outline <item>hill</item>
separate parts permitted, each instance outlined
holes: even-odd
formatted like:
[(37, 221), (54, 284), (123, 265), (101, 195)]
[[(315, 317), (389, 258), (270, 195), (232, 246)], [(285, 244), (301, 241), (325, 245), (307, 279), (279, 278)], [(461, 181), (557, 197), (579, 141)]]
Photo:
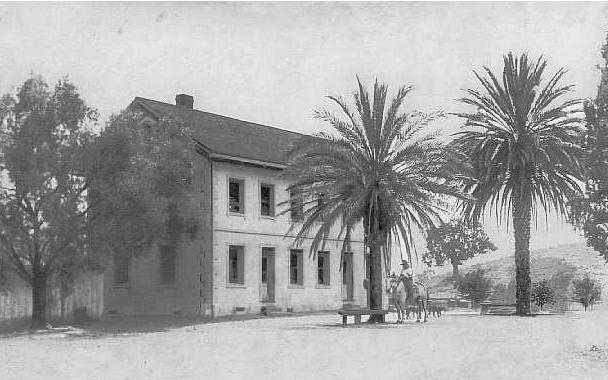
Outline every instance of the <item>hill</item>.
[[(558, 296), (558, 307), (566, 307), (567, 301), (572, 295), (572, 289), (571, 285), (572, 279), (580, 277), (588, 273), (591, 277), (601, 281), (603, 285), (608, 285), (608, 264), (592, 249), (588, 247), (583, 243), (572, 243), (531, 251), (531, 278), (533, 283), (544, 279), (548, 280)], [(463, 274), (476, 269), (483, 269), (488, 277), (493, 281), (494, 289), (492, 299), (497, 302), (514, 302), (514, 282), (515, 274), (514, 255), (487, 261), (473, 265), (463, 265), (459, 271)], [(458, 294), (451, 284), (451, 274), (443, 274), (432, 277), (426, 282), (432, 297), (454, 297)]]

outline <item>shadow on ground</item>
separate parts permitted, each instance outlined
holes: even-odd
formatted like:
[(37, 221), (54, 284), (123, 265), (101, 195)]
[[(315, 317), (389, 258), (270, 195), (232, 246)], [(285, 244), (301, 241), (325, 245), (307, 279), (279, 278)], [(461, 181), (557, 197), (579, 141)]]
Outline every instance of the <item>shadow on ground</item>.
[[(29, 319), (25, 319), (19, 323), (8, 326), (3, 326), (0, 330), (0, 337), (30, 334), (42, 334), (60, 331), (62, 327), (69, 327), (83, 330), (82, 336), (120, 335), (159, 332), (166, 332), (174, 329), (206, 323), (219, 323), (233, 321), (240, 321), (292, 317), (324, 314), (326, 313), (291, 313), (267, 315), (240, 315), (224, 316), (215, 318), (199, 316), (167, 315), (138, 315), (128, 316), (124, 315), (116, 316), (107, 316), (102, 320), (96, 320), (73, 322), (52, 321), (53, 330), (29, 331)], [(332, 327), (341, 326), (341, 324), (337, 324)]]

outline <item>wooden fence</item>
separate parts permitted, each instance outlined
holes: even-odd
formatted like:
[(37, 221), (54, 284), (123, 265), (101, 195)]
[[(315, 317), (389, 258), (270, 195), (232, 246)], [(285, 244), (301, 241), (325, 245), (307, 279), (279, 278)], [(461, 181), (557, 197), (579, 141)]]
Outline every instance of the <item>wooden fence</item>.
[[(0, 328), (8, 327), (12, 325), (21, 324), (32, 316), (32, 303), (31, 286), (15, 274), (10, 272), (4, 272), (0, 281)], [(71, 293), (64, 298), (63, 307), (64, 321), (72, 321), (76, 312), (94, 319), (101, 318), (103, 311), (103, 275), (86, 272), (80, 274), (77, 278)], [(51, 280), (48, 287), (47, 298), (47, 319), (56, 321), (62, 317), (62, 307), (60, 286), (57, 280)]]

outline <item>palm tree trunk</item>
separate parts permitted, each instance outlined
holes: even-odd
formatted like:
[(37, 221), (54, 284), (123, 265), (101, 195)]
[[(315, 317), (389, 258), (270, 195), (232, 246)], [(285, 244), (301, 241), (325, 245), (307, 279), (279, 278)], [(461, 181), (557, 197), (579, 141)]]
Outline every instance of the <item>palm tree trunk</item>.
[(531, 291), (530, 268), (530, 254), (529, 250), (530, 238), (531, 212), (529, 202), (520, 202), (513, 200), (513, 223), (515, 243), (516, 289), (516, 315), (530, 315), (530, 295)]
[[(370, 278), (370, 309), (375, 310), (381, 310), (383, 307), (382, 303), (383, 291), (382, 261), (382, 254), (380, 246), (374, 238), (371, 247), (371, 252), (370, 259), (371, 263)], [(384, 323), (384, 315), (372, 315), (367, 322), (374, 323)]]

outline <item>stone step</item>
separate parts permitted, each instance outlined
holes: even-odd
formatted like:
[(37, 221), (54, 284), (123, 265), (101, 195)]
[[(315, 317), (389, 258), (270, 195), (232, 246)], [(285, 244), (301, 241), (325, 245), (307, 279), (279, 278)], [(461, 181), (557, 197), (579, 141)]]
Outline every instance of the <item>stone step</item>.
[(262, 306), (261, 309), (261, 314), (269, 316), (268, 315), (278, 314), (282, 312), (282, 308), (272, 305), (268, 305), (266, 306)]

